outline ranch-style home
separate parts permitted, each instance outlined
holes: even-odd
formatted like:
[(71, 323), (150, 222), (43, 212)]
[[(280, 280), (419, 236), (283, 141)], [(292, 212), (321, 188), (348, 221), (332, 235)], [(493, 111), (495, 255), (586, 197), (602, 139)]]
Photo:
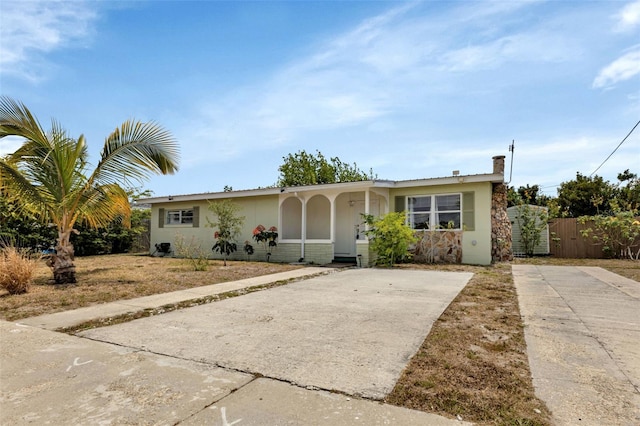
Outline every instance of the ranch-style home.
[[(138, 200), (152, 206), (150, 241), (152, 254), (158, 254), (161, 247), (173, 249), (177, 237), (187, 242), (193, 242), (209, 253), (210, 258), (221, 258), (221, 254), (212, 252), (215, 229), (207, 225), (217, 220), (208, 208), (209, 203), (229, 199), (240, 207), (239, 215), (245, 217), (243, 230), (238, 240), (238, 249), (229, 259), (267, 260), (267, 252), (271, 252), (269, 260), (275, 262), (301, 262), (317, 264), (326, 264), (338, 261), (348, 261), (364, 266), (371, 265), (375, 255), (370, 251), (362, 214), (380, 216), (392, 211), (403, 211), (406, 215), (406, 223), (414, 229), (420, 238), (415, 247), (414, 256), (416, 261), (460, 263), (486, 265), (495, 260), (505, 260), (511, 256), (511, 225), (506, 213), (506, 187), (504, 183), (504, 156), (495, 156), (493, 160), (493, 172), (488, 174), (461, 175), (454, 171), (453, 176), (399, 181), (379, 180), (287, 187), (157, 197)], [(277, 246), (271, 248), (253, 239), (254, 231), (259, 224), (268, 229), (276, 226), (278, 234)], [(249, 256), (243, 249), (246, 240), (252, 245), (255, 252)]]

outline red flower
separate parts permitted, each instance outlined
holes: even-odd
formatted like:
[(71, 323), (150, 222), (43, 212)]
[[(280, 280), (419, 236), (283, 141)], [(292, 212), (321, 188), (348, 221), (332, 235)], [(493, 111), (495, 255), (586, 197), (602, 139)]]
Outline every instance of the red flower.
[(253, 235), (257, 235), (264, 231), (266, 229), (263, 225), (259, 224), (253, 231)]
[(270, 232), (277, 232), (277, 227), (275, 226), (271, 226), (269, 229)]
[(215, 231), (214, 236), (214, 238), (218, 239), (219, 237), (219, 232), (217, 231)]

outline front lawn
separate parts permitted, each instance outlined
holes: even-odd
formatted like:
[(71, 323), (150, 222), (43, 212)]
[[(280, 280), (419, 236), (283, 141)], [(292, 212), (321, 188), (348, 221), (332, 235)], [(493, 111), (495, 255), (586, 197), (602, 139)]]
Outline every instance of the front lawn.
[(153, 257), (146, 255), (107, 255), (109, 256), (76, 257), (77, 277), (78, 283), (71, 285), (55, 285), (51, 283), (52, 275), (51, 270), (42, 261), (38, 262), (34, 283), (27, 294), (11, 295), (0, 289), (0, 319), (13, 320), (104, 303), (231, 281), (296, 269), (301, 266), (260, 262), (227, 261), (227, 267), (223, 266), (222, 261), (210, 260), (207, 271), (194, 271), (185, 260), (166, 257)]
[[(486, 267), (459, 265), (399, 265), (395, 267), (473, 272), (474, 276), (436, 322), (418, 352), (409, 362), (394, 389), (384, 400), (388, 403), (470, 421), (482, 425), (551, 425), (551, 416), (544, 403), (535, 396), (530, 374), (523, 326), (509, 262)], [(301, 266), (259, 262), (229, 262), (227, 267), (222, 266), (222, 261), (209, 261), (209, 271), (194, 272), (184, 260), (136, 255), (113, 255), (80, 258), (76, 261), (78, 284), (63, 286), (51, 285), (51, 271), (41, 262), (38, 267), (35, 282), (29, 293), (20, 295), (0, 294), (0, 319), (12, 320), (103, 303), (252, 277), (294, 269)], [(622, 260), (556, 259), (547, 258), (517, 259), (512, 263), (593, 266), (599, 266), (640, 282), (640, 262)]]

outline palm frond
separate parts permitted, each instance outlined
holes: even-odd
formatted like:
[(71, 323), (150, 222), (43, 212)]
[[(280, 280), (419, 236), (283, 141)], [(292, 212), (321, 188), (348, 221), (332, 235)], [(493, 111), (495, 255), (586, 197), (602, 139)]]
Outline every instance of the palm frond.
[(19, 136), (31, 141), (46, 141), (46, 137), (45, 133), (37, 119), (31, 113), (25, 105), (6, 96), (0, 96), (0, 138), (8, 136)]
[(20, 201), (19, 205), (22, 210), (26, 210), (33, 213), (43, 214), (46, 210), (46, 206), (47, 202), (46, 198), (17, 167), (10, 162), (0, 158), (0, 190), (15, 199)]
[(122, 217), (125, 225), (129, 227), (131, 211), (127, 193), (123, 188), (116, 184), (108, 184), (110, 185), (97, 186), (93, 187), (89, 190), (85, 190), (78, 199), (78, 203), (70, 220), (73, 224), (77, 221), (83, 221), (93, 228), (105, 227), (117, 217)]
[(150, 173), (173, 174), (178, 170), (179, 148), (176, 140), (169, 132), (154, 122), (145, 123), (137, 121), (126, 121), (107, 138), (101, 154), (101, 159), (92, 178), (95, 182), (108, 183), (130, 178), (140, 181), (145, 180)]
[(0, 159), (0, 190), (17, 200), (22, 208), (37, 215), (40, 219), (55, 223), (61, 236), (69, 233), (76, 221), (81, 220), (93, 227), (105, 227), (116, 217), (122, 217), (126, 225), (131, 217), (127, 193), (116, 183), (130, 178), (141, 181), (151, 173), (171, 174), (178, 170), (179, 151), (177, 142), (169, 132), (155, 123), (126, 121), (106, 139), (100, 160), (94, 172), (87, 177), (88, 151), (84, 136), (80, 136), (77, 140), (69, 136), (58, 122), (52, 121), (51, 130), (45, 132), (39, 122), (23, 104), (4, 96), (0, 100), (0, 138), (7, 136), (18, 136), (24, 138), (22, 146), (12, 154)]

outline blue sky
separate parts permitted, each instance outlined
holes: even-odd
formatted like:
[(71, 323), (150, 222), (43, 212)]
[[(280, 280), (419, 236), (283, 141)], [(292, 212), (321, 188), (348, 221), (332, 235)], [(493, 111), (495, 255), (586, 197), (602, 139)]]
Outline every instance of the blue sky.
[[(509, 155), (508, 146), (515, 139), (512, 186), (540, 184), (552, 196), (558, 184), (576, 177), (576, 171), (589, 176), (606, 158), (640, 119), (640, 1), (291, 1), (287, 2), (157, 1), (0, 1), (0, 93), (24, 102), (47, 128), (54, 117), (74, 136), (86, 135), (94, 164), (106, 136), (126, 119), (155, 120), (172, 132), (181, 145), (181, 169), (176, 175), (155, 177), (143, 185), (157, 196), (222, 191), (226, 184), (237, 190), (274, 185), (284, 156), (302, 150), (336, 156), (365, 170), (372, 168), (379, 178), (396, 180), (448, 176), (454, 169), (466, 174), (491, 172), (493, 155)], [(640, 174), (640, 126), (596, 174), (615, 183), (617, 173), (627, 169)], [(0, 139), (0, 155), (16, 149), (17, 140)]]

